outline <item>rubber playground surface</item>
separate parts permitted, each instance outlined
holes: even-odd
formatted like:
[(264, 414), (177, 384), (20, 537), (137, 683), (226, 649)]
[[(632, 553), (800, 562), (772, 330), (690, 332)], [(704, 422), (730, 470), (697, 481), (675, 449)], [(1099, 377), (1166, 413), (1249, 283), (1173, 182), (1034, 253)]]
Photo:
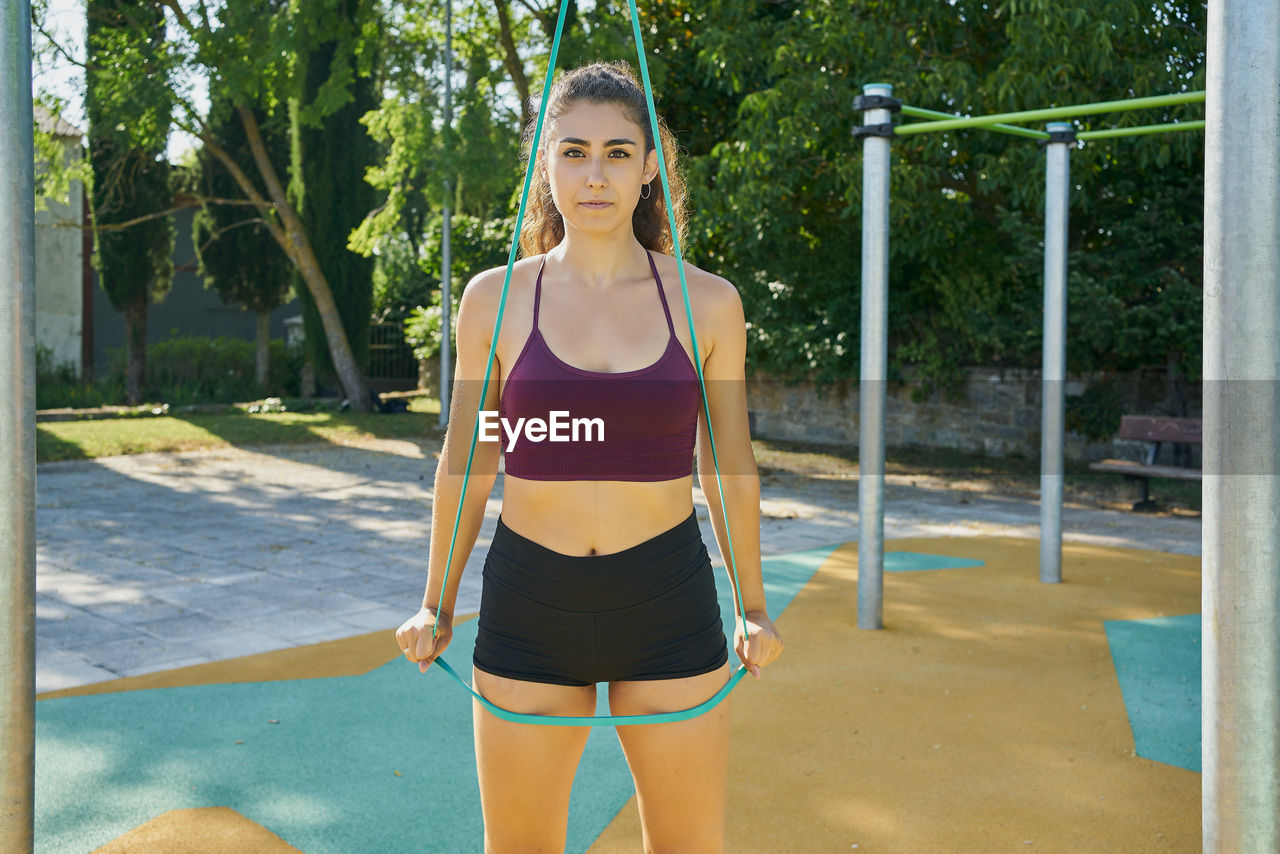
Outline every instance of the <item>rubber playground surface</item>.
[[(1098, 852), (1199, 851), (1201, 843), (1200, 710), (1200, 560), (1199, 556), (1065, 542), (1062, 584), (1041, 584), (1035, 538), (991, 537), (885, 538), (884, 630), (856, 627), (857, 543), (847, 541), (763, 558), (769, 612), (787, 646), (759, 681), (747, 676), (730, 695), (732, 725), (727, 828), (728, 852)], [(472, 736), (472, 699), (438, 667), (422, 674), (399, 654), (390, 623), (385, 629), (334, 640), (41, 693), (37, 698), (37, 852), (481, 852), (483, 832)], [(573, 784), (566, 852), (639, 852), (641, 830), (631, 778), (613, 727), (595, 727)], [(469, 674), (475, 614), (459, 615), (446, 661)], [(731, 584), (721, 565), (716, 574), (725, 626), (732, 626)], [(601, 689), (597, 714), (607, 714), (606, 690)]]

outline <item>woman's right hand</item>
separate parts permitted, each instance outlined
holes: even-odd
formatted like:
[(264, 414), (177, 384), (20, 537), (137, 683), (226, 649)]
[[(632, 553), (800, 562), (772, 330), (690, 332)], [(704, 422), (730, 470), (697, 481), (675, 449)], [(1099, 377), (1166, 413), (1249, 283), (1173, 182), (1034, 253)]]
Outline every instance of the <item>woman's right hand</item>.
[[(436, 609), (424, 607), (416, 614), (404, 622), (396, 631), (397, 644), (408, 659), (419, 663), (420, 672), (424, 674), (431, 664), (448, 646), (452, 636), (452, 625), (451, 614), (444, 612), (437, 613)], [(435, 636), (433, 640), (433, 625), (435, 629)]]

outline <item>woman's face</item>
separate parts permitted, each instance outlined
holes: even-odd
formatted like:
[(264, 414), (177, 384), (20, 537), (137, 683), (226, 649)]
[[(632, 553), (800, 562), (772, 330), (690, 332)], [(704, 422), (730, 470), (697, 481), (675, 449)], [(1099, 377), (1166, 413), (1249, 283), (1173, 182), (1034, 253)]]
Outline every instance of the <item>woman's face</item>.
[[(644, 135), (640, 127), (626, 118), (618, 105), (580, 102), (548, 126), (543, 173), (549, 184), (554, 202), (567, 223), (582, 231), (602, 233), (630, 224), (644, 185), (658, 176), (657, 151), (653, 150), (644, 156)], [(583, 203), (601, 199), (609, 204), (593, 208)], [(647, 196), (657, 188), (651, 187), (642, 192)]]

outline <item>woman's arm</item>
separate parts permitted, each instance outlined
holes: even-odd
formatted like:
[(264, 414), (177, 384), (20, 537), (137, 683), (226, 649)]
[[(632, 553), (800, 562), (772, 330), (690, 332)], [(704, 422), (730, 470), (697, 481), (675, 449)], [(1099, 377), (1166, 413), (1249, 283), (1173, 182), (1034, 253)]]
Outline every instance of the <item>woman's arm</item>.
[[(767, 614), (760, 559), (760, 484), (749, 433), (745, 378), (746, 325), (741, 300), (736, 288), (724, 278), (709, 275), (710, 284), (705, 289), (707, 310), (703, 316), (707, 342), (699, 340), (699, 349), (709, 345), (703, 354), (703, 374), (715, 443), (714, 461), (705, 411), (700, 411), (697, 435), (698, 479), (708, 503), (715, 535), (731, 579), (735, 567), (745, 614)], [(717, 461), (720, 474), (720, 486), (716, 477)], [(722, 485), (724, 497), (723, 506), (719, 492)]]
[[(462, 490), (472, 434), (477, 420), (481, 394), (505, 271), (492, 270), (476, 275), (463, 291), (457, 318), (457, 356), (450, 416), (434, 480), (427, 584), (422, 606), (452, 615), (465, 564), (473, 548), (484, 518), (484, 511), (498, 471), (499, 443), (477, 439), (464, 500)], [(495, 354), (483, 409), (498, 410), (500, 365)], [(460, 500), (464, 501), (448, 577), (448, 590), (441, 591)]]

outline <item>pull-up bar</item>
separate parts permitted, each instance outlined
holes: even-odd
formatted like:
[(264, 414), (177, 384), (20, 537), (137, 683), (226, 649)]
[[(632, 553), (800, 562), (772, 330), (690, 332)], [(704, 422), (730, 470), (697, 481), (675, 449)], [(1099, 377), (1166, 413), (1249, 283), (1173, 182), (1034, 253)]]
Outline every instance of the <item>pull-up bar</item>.
[[(1047, 132), (1001, 123), (990, 125), (984, 125), (985, 129), (1031, 138), (1047, 140), (1050, 136)], [(954, 120), (959, 118), (953, 114), (911, 106), (905, 104), (900, 108), (903, 115), (921, 118), (930, 118), (948, 120)], [(895, 133), (900, 130), (903, 126), (895, 127)], [(927, 123), (919, 123), (911, 126), (922, 126)]]
[[(862, 210), (857, 619), (859, 629), (882, 629), (890, 164), (893, 137), (964, 128), (981, 128), (1046, 140), (1044, 341), (1042, 365), (1040, 581), (1061, 582), (1067, 227), (1070, 153), (1076, 140), (1205, 129), (1204, 236), (1204, 523), (1201, 672), (1204, 854), (1280, 851), (1280, 788), (1275, 769), (1280, 766), (1280, 574), (1276, 570), (1280, 531), (1274, 520), (1280, 503), (1280, 359), (1280, 161), (1275, 152), (1280, 133), (1280, 41), (1280, 6), (1273, 0), (1209, 0), (1205, 77), (1212, 99), (1204, 91), (970, 118), (952, 117), (902, 105), (887, 83), (867, 84), (854, 106), (865, 122), (853, 132), (862, 142)], [(1020, 132), (1006, 124), (1204, 102), (1207, 120), (1076, 133), (1066, 121), (1049, 124), (1048, 133)], [(939, 120), (893, 126), (891, 112)]]
[[(1075, 137), (1081, 141), (1179, 131), (1204, 130), (1205, 124), (1204, 120), (1195, 120), (1121, 128), (1115, 128), (1077, 132)], [(1049, 132), (1003, 123), (990, 125), (982, 124), (983, 129), (1039, 140), (1050, 140)], [(903, 104), (900, 111), (903, 115), (921, 118), (952, 120), (958, 118), (953, 114), (911, 106)], [(895, 135), (900, 134), (902, 128), (907, 126), (896, 126)], [(928, 123), (916, 123), (909, 127), (920, 127)]]
[[(999, 129), (1003, 132), (1015, 132), (1007, 126), (997, 128), (993, 126), (1011, 122), (1016, 123), (1054, 120), (1101, 113), (1133, 110), (1190, 103), (1202, 103), (1205, 99), (1205, 91), (1190, 92), (1106, 102), (996, 114), (980, 117), (951, 117), (937, 121), (919, 122), (901, 125), (894, 128), (894, 136), (900, 136), (967, 128)], [(903, 106), (902, 111), (906, 115), (931, 116), (940, 116), (944, 114)], [(1045, 139), (1048, 135), (1031, 131), (1026, 134)]]
[(1116, 137), (1133, 136), (1169, 132), (1203, 130), (1206, 124), (1204, 120), (1197, 120), (1122, 128), (1115, 128), (1080, 132), (1076, 133), (1076, 138), (1083, 141)]
[[(862, 346), (859, 447), (860, 501), (858, 627), (882, 628), (884, 421), (887, 338), (890, 150), (893, 137), (954, 129), (977, 128), (1046, 141), (1044, 337), (1042, 366), (1041, 495), (1040, 581), (1047, 583), (1061, 583), (1066, 341), (1069, 153), (1077, 141), (1205, 128), (1205, 120), (1078, 132), (1063, 118), (1205, 101), (1205, 92), (1200, 91), (965, 118), (904, 104), (892, 95), (892, 84), (866, 84), (853, 109), (863, 111), (865, 123), (852, 132), (863, 141)], [(895, 126), (891, 120), (893, 111), (920, 118), (940, 119)], [(1045, 130), (1021, 127), (1006, 122), (1025, 122), (1053, 118)]]

